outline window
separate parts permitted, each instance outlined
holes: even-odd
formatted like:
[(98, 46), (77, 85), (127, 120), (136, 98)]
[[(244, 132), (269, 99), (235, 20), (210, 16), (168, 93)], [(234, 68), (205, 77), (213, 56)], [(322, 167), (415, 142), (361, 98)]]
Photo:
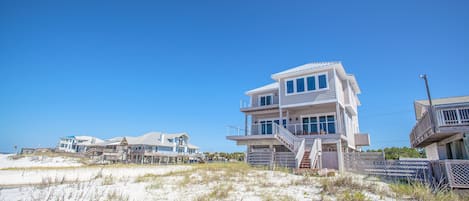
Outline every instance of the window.
[(298, 78), (297, 80), (296, 78), (297, 88), (297, 92), (304, 92), (305, 89), (304, 78)]
[(294, 93), (294, 91), (293, 80), (290, 80), (286, 82), (287, 88), (287, 92), (288, 94), (293, 93)]
[(316, 116), (304, 117), (302, 118), (303, 128), (303, 134), (334, 134), (336, 133), (335, 124), (335, 116), (333, 115), (322, 115), (320, 116)]
[(262, 121), (260, 122), (261, 124), (261, 134), (263, 135), (268, 134), (272, 134), (272, 121)]
[(319, 83), (319, 89), (322, 89), (327, 88), (327, 81), (326, 76), (324, 73), (323, 75), (319, 75), (318, 77)]
[(307, 77), (307, 90), (310, 91), (316, 90), (316, 88), (315, 77), (313, 76), (309, 76), (311, 77)]
[[(286, 119), (283, 119), (282, 122), (283, 127), (286, 128)], [(280, 121), (278, 120), (274, 120), (274, 122), (278, 125), (280, 125)]]
[(271, 94), (269, 95), (263, 95), (259, 96), (259, 104), (260, 106), (271, 105), (272, 103), (273, 95)]
[(328, 83), (327, 76), (326, 72), (321, 74), (315, 74), (302, 77), (298, 77), (290, 79), (285, 81), (286, 91), (286, 95), (300, 93), (312, 92), (321, 90), (328, 89)]

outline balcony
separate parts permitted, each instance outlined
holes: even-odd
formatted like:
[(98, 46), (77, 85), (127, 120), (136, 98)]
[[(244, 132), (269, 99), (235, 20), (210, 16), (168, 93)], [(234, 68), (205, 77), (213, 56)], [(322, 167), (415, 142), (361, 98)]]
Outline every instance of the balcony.
[(279, 107), (279, 103), (278, 98), (274, 98), (270, 104), (265, 105), (261, 105), (257, 102), (253, 103), (253, 104), (243, 101), (240, 102), (240, 111), (243, 112), (251, 112), (262, 111), (273, 110), (277, 110)]
[[(446, 138), (461, 132), (469, 132), (469, 103), (462, 104), (454, 104), (450, 106), (435, 106), (433, 110), (425, 113), (417, 122), (413, 128), (410, 134), (410, 139), (412, 147), (424, 147), (432, 143), (440, 141)], [(432, 116), (429, 114), (433, 114), (434, 129), (433, 131), (432, 124)]]
[[(279, 128), (276, 128), (276, 123), (268, 124), (253, 124), (248, 127), (247, 130), (239, 127), (233, 126), (227, 126), (227, 139), (239, 141), (240, 140), (263, 139), (274, 139), (276, 134), (279, 132)], [(306, 124), (305, 125), (301, 124), (289, 124), (281, 126), (287, 130), (296, 137), (307, 138), (335, 139), (344, 138), (345, 140), (345, 136), (341, 133), (330, 133), (328, 134), (323, 131), (317, 132), (308, 132), (306, 128), (308, 128)]]

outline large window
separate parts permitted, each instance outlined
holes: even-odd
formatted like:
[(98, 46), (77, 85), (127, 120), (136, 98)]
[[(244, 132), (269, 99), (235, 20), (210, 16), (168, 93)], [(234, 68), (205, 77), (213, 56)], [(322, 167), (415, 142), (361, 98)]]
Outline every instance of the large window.
[(333, 115), (321, 115), (317, 116), (314, 116), (302, 117), (303, 131), (304, 134), (334, 134), (336, 133), (335, 124), (335, 116)]
[(315, 74), (302, 77), (298, 77), (286, 80), (285, 82), (286, 92), (287, 95), (295, 94), (300, 93), (304, 93), (311, 92), (328, 89), (328, 87), (327, 74), (323, 73), (321, 74)]
[(260, 121), (261, 130), (261, 134), (263, 135), (268, 134), (272, 134), (272, 121)]

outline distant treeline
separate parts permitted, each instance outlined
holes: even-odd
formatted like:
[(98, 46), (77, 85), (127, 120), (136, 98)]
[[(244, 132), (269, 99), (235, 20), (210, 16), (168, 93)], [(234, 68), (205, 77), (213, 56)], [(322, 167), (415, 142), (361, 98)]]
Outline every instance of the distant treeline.
[(389, 147), (391, 148), (378, 149), (376, 150), (370, 149), (365, 152), (383, 152), (384, 149), (384, 151), (386, 160), (397, 160), (401, 157), (408, 158), (426, 158), (426, 155), (424, 149), (419, 149), (404, 147)]
[(231, 153), (219, 152), (204, 152), (204, 154), (208, 160), (231, 160), (244, 161), (245, 153), (243, 152), (235, 152)]

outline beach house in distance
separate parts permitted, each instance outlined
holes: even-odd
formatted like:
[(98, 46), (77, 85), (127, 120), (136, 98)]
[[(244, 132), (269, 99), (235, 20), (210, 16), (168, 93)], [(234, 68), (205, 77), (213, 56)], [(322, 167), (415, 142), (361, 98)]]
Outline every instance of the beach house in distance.
[(150, 164), (159, 163), (176, 163), (184, 159), (193, 160), (199, 160), (202, 156), (199, 152), (199, 148), (189, 142), (190, 138), (187, 133), (174, 133), (150, 132), (136, 137), (130, 136), (115, 137), (110, 139), (104, 140), (95, 137), (87, 136), (69, 136), (60, 138), (56, 151), (61, 152), (71, 152), (87, 156), (98, 161), (117, 163), (117, 162)]
[(346, 73), (340, 62), (322, 62), (318, 63), (310, 63), (270, 75), (274, 82), (270, 84), (245, 92), (250, 98), (250, 104), (242, 104), (240, 111), (245, 114), (245, 127), (230, 127), (227, 139), (235, 141), (239, 145), (247, 145), (246, 159), (249, 164), (256, 165), (279, 166), (294, 168), (330, 168), (343, 170), (343, 152), (352, 152), (360, 150), (362, 146), (370, 146), (369, 134), (360, 133), (357, 107), (361, 105), (358, 96), (360, 89), (354, 76)]

